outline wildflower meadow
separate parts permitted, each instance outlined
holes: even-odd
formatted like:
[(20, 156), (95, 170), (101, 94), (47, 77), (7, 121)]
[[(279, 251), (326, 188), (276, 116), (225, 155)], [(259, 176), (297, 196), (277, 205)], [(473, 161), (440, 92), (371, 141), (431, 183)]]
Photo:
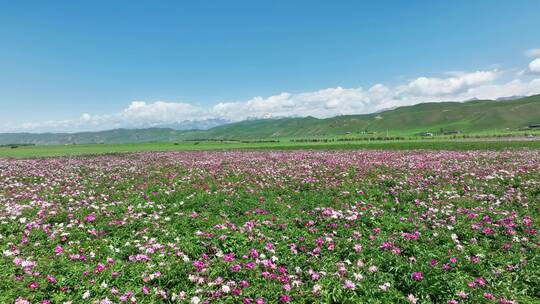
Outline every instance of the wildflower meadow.
[(194, 303), (485, 303), (540, 303), (540, 150), (519, 149), (503, 151), (244, 151), (152, 152), (90, 156), (0, 160), (0, 303)]

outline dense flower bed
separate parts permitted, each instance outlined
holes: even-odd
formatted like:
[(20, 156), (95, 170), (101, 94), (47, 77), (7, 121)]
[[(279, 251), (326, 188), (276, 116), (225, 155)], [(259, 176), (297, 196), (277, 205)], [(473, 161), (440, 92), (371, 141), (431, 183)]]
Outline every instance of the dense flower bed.
[(153, 153), (18, 160), (0, 158), (0, 303), (14, 303), (306, 303), (538, 303), (540, 293), (540, 239), (537, 232), (540, 219), (540, 150), (516, 150), (503, 152), (356, 151), (336, 152), (217, 152)]

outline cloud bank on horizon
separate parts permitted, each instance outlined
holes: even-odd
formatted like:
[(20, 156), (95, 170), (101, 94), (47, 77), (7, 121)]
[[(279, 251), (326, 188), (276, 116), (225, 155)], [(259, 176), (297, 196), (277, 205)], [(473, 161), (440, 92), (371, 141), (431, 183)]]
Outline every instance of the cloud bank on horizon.
[[(534, 58), (526, 68), (519, 71), (482, 70), (471, 72), (451, 72), (442, 77), (418, 77), (397, 85), (391, 86), (379, 83), (367, 88), (347, 88), (339, 87), (322, 89), (317, 91), (297, 93), (285, 92), (267, 97), (257, 96), (245, 101), (222, 102), (210, 107), (203, 107), (184, 102), (157, 101), (153, 102), (133, 101), (122, 111), (105, 115), (97, 115), (83, 113), (80, 117), (68, 120), (56, 121), (30, 122), (15, 126), (3, 126), (1, 132), (64, 132), (95, 131), (119, 128), (137, 128), (167, 126), (189, 122), (206, 121), (214, 121), (218, 124), (256, 118), (287, 117), (294, 116), (312, 116), (320, 118), (351, 114), (365, 114), (396, 107), (426, 102), (463, 101), (474, 99), (494, 99), (513, 96), (527, 96), (540, 94), (540, 58)], [(540, 49), (530, 49), (525, 52), (526, 57), (540, 57)]]

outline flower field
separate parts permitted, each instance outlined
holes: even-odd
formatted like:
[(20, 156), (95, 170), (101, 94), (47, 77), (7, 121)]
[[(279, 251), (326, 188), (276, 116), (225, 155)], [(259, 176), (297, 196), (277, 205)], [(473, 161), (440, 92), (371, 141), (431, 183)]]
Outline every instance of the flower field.
[(416, 303), (540, 303), (540, 291), (540, 150), (513, 150), (509, 151), (356, 151), (162, 152), (76, 157), (29, 159), (0, 159), (0, 303)]

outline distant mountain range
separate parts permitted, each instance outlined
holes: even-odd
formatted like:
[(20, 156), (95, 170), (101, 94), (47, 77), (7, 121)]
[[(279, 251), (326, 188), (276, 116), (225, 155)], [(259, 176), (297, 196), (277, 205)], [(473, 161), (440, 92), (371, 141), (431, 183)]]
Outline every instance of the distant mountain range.
[(203, 126), (194, 122), (193, 127), (199, 128), (190, 130), (177, 130), (178, 126), (173, 125), (157, 128), (133, 129), (119, 129), (95, 132), (65, 133), (0, 133), (0, 145), (13, 144), (36, 144), (40, 145), (57, 144), (112, 143), (129, 143), (174, 141), (204, 139), (243, 139), (304, 138), (364, 133), (377, 134), (388, 132), (392, 135), (409, 136), (425, 133), (451, 132), (472, 133), (521, 129), (533, 124), (540, 124), (540, 95), (527, 97), (514, 97), (495, 100), (476, 100), (464, 102), (451, 102), (423, 103), (411, 106), (406, 106), (365, 115), (348, 115), (322, 119), (312, 117), (255, 119), (232, 123), (221, 121), (209, 121)]
[(144, 125), (137, 125), (136, 129), (149, 128), (165, 128), (177, 130), (207, 130), (219, 126), (230, 123), (232, 122), (224, 119), (203, 119), (201, 120), (188, 120), (179, 122), (171, 123), (166, 122), (160, 123), (155, 123)]

